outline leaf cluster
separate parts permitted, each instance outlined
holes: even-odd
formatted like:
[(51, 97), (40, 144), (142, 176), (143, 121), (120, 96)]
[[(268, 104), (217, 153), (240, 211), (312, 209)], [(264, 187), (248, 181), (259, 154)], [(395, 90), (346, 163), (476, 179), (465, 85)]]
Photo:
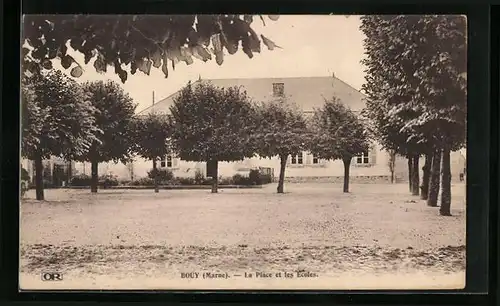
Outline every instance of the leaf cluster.
[(89, 149), (92, 143), (97, 142), (101, 132), (96, 125), (95, 115), (97, 110), (89, 101), (89, 97), (75, 81), (64, 75), (59, 71), (35, 75), (29, 78), (23, 78), (21, 103), (22, 107), (22, 156), (33, 160), (35, 156), (48, 158), (52, 155), (70, 159), (81, 154)]
[(282, 99), (266, 102), (256, 106), (256, 126), (252, 135), (256, 153), (260, 156), (270, 158), (274, 156), (285, 156), (297, 154), (305, 149), (308, 135), (307, 132), (307, 123), (302, 111), (295, 105)]
[(95, 161), (99, 162), (118, 161), (126, 162), (132, 157), (135, 139), (133, 128), (134, 126), (133, 121), (136, 105), (131, 98), (121, 87), (118, 83), (110, 81), (97, 81), (93, 82), (87, 82), (82, 85), (83, 89), (88, 95), (88, 100), (93, 107), (97, 110), (94, 115), (97, 128), (102, 131), (98, 140), (93, 141), (89, 151), (82, 155), (78, 156), (77, 160), (84, 161)]
[(133, 151), (143, 158), (150, 160), (166, 155), (172, 151), (170, 140), (172, 129), (170, 119), (167, 115), (163, 114), (150, 113), (148, 115), (135, 118), (133, 122), (132, 132), (135, 138)]
[(393, 149), (402, 154), (410, 152), (422, 153), (434, 147), (450, 146), (458, 149), (465, 140), (466, 110), (466, 23), (464, 16), (422, 15), (387, 16), (372, 15), (362, 17), (361, 29), (366, 36), (364, 43), (367, 57), (363, 62), (367, 68), (366, 84), (362, 88), (369, 98), (364, 115), (371, 121), (374, 133), (386, 149)]
[[(31, 48), (23, 48), (22, 56), (24, 69), (33, 73), (39, 73), (42, 69), (52, 69), (52, 60), (58, 59), (66, 70), (72, 67), (71, 76), (78, 77), (82, 75), (83, 69), (68, 52), (68, 43), (71, 48), (84, 55), (85, 65), (94, 59), (93, 65), (97, 72), (105, 72), (111, 66), (124, 84), (130, 74), (135, 74), (137, 70), (149, 75), (152, 67), (160, 69), (168, 77), (170, 65), (173, 70), (176, 64), (182, 61), (189, 65), (194, 62), (194, 58), (204, 61), (212, 60), (213, 56), (220, 66), (224, 59), (224, 49), (230, 54), (235, 54), (239, 47), (251, 58), (261, 51), (261, 41), (271, 50), (280, 47), (261, 33), (260, 37), (251, 27), (255, 15), (84, 15), (25, 15), (22, 21), (23, 39)], [(269, 19), (277, 21), (278, 15), (268, 15)], [(130, 64), (130, 69), (124, 67)], [(260, 16), (263, 23), (265, 18)]]
[(226, 161), (242, 160), (246, 157), (252, 157), (254, 149), (251, 140), (251, 135), (255, 116), (251, 101), (247, 94), (238, 87), (223, 88), (214, 86), (210, 83), (198, 83), (193, 85), (189, 83), (174, 100), (170, 110), (172, 118), (172, 138), (173, 144), (180, 157), (184, 160), (193, 161), (207, 161), (211, 160)]
[(367, 150), (369, 146), (369, 141), (366, 129), (361, 119), (338, 99), (333, 96), (330, 100), (326, 100), (322, 108), (316, 110), (309, 122), (309, 128), (310, 134), (308, 138), (308, 147), (311, 152), (320, 158), (325, 159), (348, 159)]

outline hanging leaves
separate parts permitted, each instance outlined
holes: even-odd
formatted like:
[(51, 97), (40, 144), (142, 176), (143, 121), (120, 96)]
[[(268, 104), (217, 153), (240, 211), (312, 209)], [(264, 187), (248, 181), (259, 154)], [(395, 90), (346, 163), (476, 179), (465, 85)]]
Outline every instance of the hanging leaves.
[(263, 35), (261, 35), (262, 40), (264, 44), (268, 47), (268, 49), (272, 51), (273, 50), (276, 48), (282, 48), (274, 43), (274, 42)]
[(81, 66), (77, 66), (72, 69), (70, 73), (72, 77), (76, 77), (76, 78), (80, 77), (83, 73), (83, 68), (82, 70)]
[[(245, 44), (244, 52), (251, 58), (253, 52), (260, 52), (260, 39), (250, 26), (254, 20), (253, 15), (173, 15), (139, 16), (125, 15), (113, 16), (75, 15), (60, 16), (56, 15), (36, 15), (23, 17), (23, 33), (25, 41), (34, 49), (30, 52), (23, 49), (22, 55), (25, 60), (31, 55), (33, 65), (38, 65), (39, 69), (27, 64), (22, 66), (34, 74), (41, 69), (53, 69), (46, 60), (59, 58), (64, 69), (70, 69), (74, 61), (71, 57), (67, 57), (67, 42), (74, 51), (84, 54), (84, 63), (88, 64), (94, 57), (99, 56), (94, 63), (94, 69), (101, 73), (106, 71), (107, 65), (113, 65), (118, 58), (119, 64), (130, 65), (130, 73), (134, 75), (137, 69), (149, 75), (151, 66), (167, 71), (162, 61), (165, 52), (174, 67), (180, 60), (190, 66), (194, 61), (192, 57), (204, 61), (212, 60), (211, 50), (215, 57), (216, 62), (221, 66), (224, 60), (224, 47), (230, 55), (237, 53), (240, 41)], [(115, 73), (119, 74), (121, 80), (126, 79), (123, 69), (115, 69)], [(84, 72), (81, 67), (72, 71), (72, 75), (80, 75)], [(269, 50), (279, 47), (272, 42), (265, 42)], [(269, 15), (270, 20), (277, 20), (279, 15)], [(181, 53), (181, 48), (186, 48)], [(259, 16), (264, 23), (263, 17)]]
[(100, 53), (99, 53), (93, 65), (97, 72), (100, 73), (105, 73), (107, 70), (107, 65), (105, 61), (104, 56)]
[(61, 58), (61, 66), (66, 69), (68, 69), (75, 61), (73, 57), (69, 55), (66, 55)]
[(150, 60), (146, 59), (142, 59), (137, 61), (137, 69), (142, 72), (146, 74), (147, 75), (151, 74), (150, 73), (151, 68), (152, 64)]
[(45, 69), (49, 70), (53, 68), (53, 65), (51, 61), (47, 59), (45, 60), (43, 60), (42, 63), (42, 67)]

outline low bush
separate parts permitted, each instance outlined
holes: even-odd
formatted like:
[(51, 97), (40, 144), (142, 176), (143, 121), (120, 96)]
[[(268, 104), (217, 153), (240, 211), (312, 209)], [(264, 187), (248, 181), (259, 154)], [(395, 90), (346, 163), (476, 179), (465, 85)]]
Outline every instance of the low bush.
[(252, 185), (252, 184), (249, 177), (241, 175), (242, 174), (235, 174), (234, 176), (233, 174), (232, 180), (234, 185)]
[(181, 185), (196, 185), (195, 178), (191, 177), (179, 177), (175, 180)]
[(129, 185), (130, 185), (132, 181), (129, 179), (122, 179), (118, 180), (118, 185), (124, 186)]
[(154, 186), (154, 180), (148, 177), (144, 177), (142, 178), (141, 178), (134, 180), (130, 183), (130, 185), (135, 186)]
[[(82, 174), (80, 174), (73, 177), (70, 182), (70, 185), (73, 186), (83, 187), (87, 187), (91, 185), (91, 177), (88, 175)], [(112, 175), (104, 175), (99, 177), (98, 182), (98, 186), (105, 188), (107, 188), (113, 186), (118, 186), (119, 184), (117, 177)]]
[(21, 180), (24, 181), (30, 182), (30, 177), (28, 172), (25, 168), (21, 168)]
[(91, 177), (87, 175), (83, 174), (81, 174), (74, 176), (70, 181), (70, 185), (73, 186), (81, 186), (79, 187), (86, 186), (90, 186), (91, 181)]
[(172, 171), (168, 169), (152, 169), (147, 173), (149, 178), (154, 180), (155, 176), (155, 174), (157, 175), (158, 183), (161, 184), (167, 183), (172, 181), (174, 179), (174, 175)]
[(232, 185), (233, 183), (233, 181), (231, 177), (227, 177), (225, 178), (221, 178), (219, 182), (220, 185)]
[(257, 170), (253, 169), (249, 171), (249, 175), (248, 180), (249, 178), (249, 183), (252, 185), (261, 185), (262, 183), (261, 172), (260, 174), (259, 170)]
[(104, 188), (107, 188), (113, 186), (118, 186), (118, 181), (117, 177), (109, 174), (110, 175), (104, 175), (100, 177), (99, 178), (98, 185)]

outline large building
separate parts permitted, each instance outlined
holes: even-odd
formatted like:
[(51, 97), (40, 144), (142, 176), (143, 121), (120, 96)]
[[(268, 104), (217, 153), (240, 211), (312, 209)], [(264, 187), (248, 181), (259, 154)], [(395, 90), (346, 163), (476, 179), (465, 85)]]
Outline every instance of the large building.
[[(277, 96), (281, 96), (301, 107), (305, 114), (309, 114), (323, 105), (325, 100), (334, 96), (338, 98), (354, 112), (359, 112), (365, 105), (365, 96), (356, 89), (334, 76), (322, 77), (257, 78), (237, 79), (223, 79), (199, 80), (195, 82), (209, 82), (216, 86), (222, 87), (241, 86), (254, 101), (269, 101)], [(319, 159), (307, 152), (303, 152), (296, 156), (290, 156), (287, 163), (286, 176), (286, 181), (333, 181), (342, 179), (344, 170), (341, 160), (332, 161)], [(389, 154), (376, 143), (372, 143), (369, 150), (353, 158), (350, 174), (353, 181), (382, 181), (389, 182), (391, 175), (389, 167)], [(230, 177), (237, 173), (247, 174), (250, 169), (267, 168), (277, 176), (279, 171), (279, 158), (268, 159), (255, 157), (237, 162), (219, 162), (219, 175), (223, 177)], [(110, 163), (99, 165), (99, 174), (113, 174), (124, 180), (145, 177), (152, 166), (152, 162), (137, 157), (133, 163), (127, 165)], [(162, 168), (168, 168), (177, 176), (194, 176), (196, 171), (206, 174), (206, 162), (190, 162), (181, 160), (174, 155), (168, 155), (161, 158), (158, 166)], [(141, 111), (138, 115), (146, 115), (153, 112), (160, 113), (167, 113), (179, 91), (155, 103), (151, 106)], [(452, 161), (452, 178), (458, 180), (465, 167), (465, 159), (460, 152), (453, 152), (451, 157)], [(395, 166), (395, 173), (397, 181), (407, 181), (408, 171), (406, 159), (397, 156)], [(90, 164), (76, 164), (74, 169), (81, 173), (90, 173)]]
[[(307, 115), (323, 105), (325, 100), (334, 96), (338, 98), (354, 112), (359, 112), (365, 105), (365, 96), (357, 90), (334, 76), (322, 77), (259, 78), (237, 79), (225, 79), (199, 80), (195, 82), (209, 82), (218, 87), (242, 86), (249, 96), (255, 101), (269, 101), (277, 96), (284, 96), (286, 100), (292, 102), (301, 107), (303, 112)], [(341, 160), (332, 161), (319, 159), (307, 152), (303, 152), (298, 155), (289, 157), (286, 169), (286, 181), (318, 181), (329, 182), (342, 180), (344, 168)], [(389, 182), (391, 175), (389, 167), (389, 154), (376, 143), (372, 143), (369, 150), (353, 158), (350, 171), (352, 182)], [(237, 162), (219, 162), (219, 175), (223, 177), (230, 177), (237, 173), (248, 174), (250, 169), (265, 169), (278, 176), (280, 164), (278, 158), (268, 159), (256, 157)], [(99, 175), (110, 174), (115, 175), (121, 180), (132, 180), (147, 176), (147, 172), (152, 169), (152, 161), (148, 161), (138, 157), (133, 162), (126, 165), (111, 163), (103, 163), (99, 165)], [(181, 160), (174, 155), (168, 155), (161, 158), (158, 166), (162, 168), (168, 168), (178, 177), (194, 177), (196, 171), (200, 171), (206, 175), (206, 162), (192, 162)], [(155, 103), (151, 106), (141, 111), (138, 115), (146, 115), (153, 112), (160, 113), (167, 113), (179, 91)], [(459, 152), (453, 152), (451, 158), (452, 179), (457, 180), (464, 171), (465, 165), (465, 156)], [(395, 163), (395, 171), (396, 182), (408, 181), (408, 170), (406, 158), (397, 157)], [(90, 175), (90, 163), (73, 163), (71, 174), (85, 174)], [(31, 166), (27, 165), (29, 172), (32, 172)], [(421, 167), (425, 160), (421, 159)], [(48, 164), (58, 164), (54, 161)]]

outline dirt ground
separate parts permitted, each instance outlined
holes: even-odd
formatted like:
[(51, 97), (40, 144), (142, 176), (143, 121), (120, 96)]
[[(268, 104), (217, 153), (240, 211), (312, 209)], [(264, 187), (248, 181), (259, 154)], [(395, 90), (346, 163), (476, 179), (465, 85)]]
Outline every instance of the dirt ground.
[[(427, 207), (424, 201), (410, 195), (406, 184), (390, 185), (352, 184), (350, 194), (343, 194), (341, 186), (329, 184), (289, 184), (285, 186), (286, 194), (276, 194), (274, 184), (262, 189), (228, 189), (212, 195), (209, 190), (162, 190), (157, 195), (151, 190), (99, 190), (99, 194), (90, 194), (90, 190), (47, 190), (45, 202), (34, 201), (34, 191), (29, 191), (21, 206), (21, 287), (26, 289), (45, 288), (92, 289), (127, 289), (238, 288), (271, 289), (296, 288), (349, 289), (360, 288), (459, 288), (464, 286), (465, 262), (465, 184), (452, 185), (452, 217), (439, 217), (438, 208)], [(41, 282), (41, 272), (60, 272), (64, 274), (63, 282)], [(199, 272), (198, 279), (181, 278), (181, 273)]]

